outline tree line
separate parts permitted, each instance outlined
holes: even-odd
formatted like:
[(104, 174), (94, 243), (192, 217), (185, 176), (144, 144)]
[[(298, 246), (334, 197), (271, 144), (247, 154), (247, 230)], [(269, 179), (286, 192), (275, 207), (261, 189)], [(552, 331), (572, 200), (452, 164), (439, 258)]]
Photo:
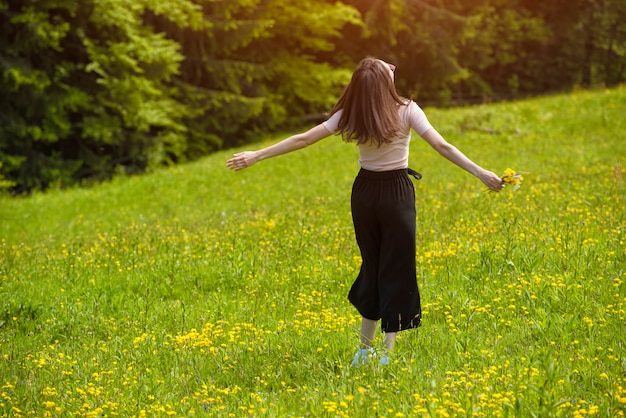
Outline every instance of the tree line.
[(396, 82), (399, 91), (423, 104), (444, 105), (527, 96), (584, 87), (617, 85), (626, 79), (626, 3), (622, 0), (347, 0), (15, 0), (0, 0), (0, 188), (18, 193), (104, 180), (116, 175), (138, 173), (165, 165), (191, 161), (219, 149), (237, 146), (278, 130), (295, 129), (318, 118), (331, 108), (358, 61), (366, 55), (377, 56), (397, 65)]

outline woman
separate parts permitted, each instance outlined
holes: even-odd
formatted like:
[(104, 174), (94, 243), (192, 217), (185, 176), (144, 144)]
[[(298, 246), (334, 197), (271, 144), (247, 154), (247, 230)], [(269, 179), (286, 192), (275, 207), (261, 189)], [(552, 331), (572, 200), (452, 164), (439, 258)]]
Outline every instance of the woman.
[(400, 97), (396, 91), (394, 81), (395, 66), (378, 59), (369, 57), (362, 60), (332, 111), (328, 120), (303, 133), (297, 134), (264, 149), (237, 153), (227, 161), (227, 167), (236, 171), (246, 168), (259, 161), (304, 148), (333, 134), (340, 134), (346, 142), (356, 142), (359, 148), (361, 168), (353, 184), (351, 206), (356, 239), (362, 256), (361, 269), (347, 296), (362, 316), (361, 333), (361, 345), (352, 362), (354, 366), (366, 363), (374, 352), (373, 345), (379, 319), (384, 336), (381, 364), (389, 364), (388, 356), (394, 345), (397, 332), (418, 327), (421, 323), (421, 307), (416, 275), (415, 253), (416, 249), (416, 222), (415, 193), (409, 174), (418, 175), (408, 167), (409, 144), (412, 129), (444, 157), (477, 177), (492, 191), (500, 191), (503, 184), (499, 176), (478, 166), (442, 137), (430, 124), (423, 111), (412, 101)]

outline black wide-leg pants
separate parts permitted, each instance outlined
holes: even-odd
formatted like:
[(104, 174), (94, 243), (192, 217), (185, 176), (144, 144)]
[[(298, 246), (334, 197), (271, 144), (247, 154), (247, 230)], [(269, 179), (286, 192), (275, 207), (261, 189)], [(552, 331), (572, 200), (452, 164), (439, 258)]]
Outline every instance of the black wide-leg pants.
[(373, 320), (382, 319), (381, 326), (383, 332), (394, 332), (417, 327), (421, 324), (421, 306), (416, 274), (416, 222), (415, 191), (407, 169), (377, 172), (361, 169), (354, 181), (351, 200), (352, 214), (356, 238), (362, 257), (362, 264), (358, 275), (347, 297), (363, 317)]

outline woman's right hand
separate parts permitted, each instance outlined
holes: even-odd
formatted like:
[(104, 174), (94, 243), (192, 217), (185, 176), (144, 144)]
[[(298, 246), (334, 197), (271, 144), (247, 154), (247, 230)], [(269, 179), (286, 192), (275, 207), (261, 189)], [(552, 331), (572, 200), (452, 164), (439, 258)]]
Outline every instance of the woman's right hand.
[(496, 174), (490, 171), (486, 170), (482, 170), (478, 177), (490, 190), (496, 192), (500, 192), (504, 186), (503, 180)]

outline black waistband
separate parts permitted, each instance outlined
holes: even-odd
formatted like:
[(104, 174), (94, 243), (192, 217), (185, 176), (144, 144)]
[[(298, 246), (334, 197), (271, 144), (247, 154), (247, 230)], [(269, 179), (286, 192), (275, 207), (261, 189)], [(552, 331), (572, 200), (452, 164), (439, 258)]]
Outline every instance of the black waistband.
[(368, 170), (361, 168), (359, 172), (359, 176), (370, 179), (377, 179), (384, 180), (393, 179), (406, 174), (413, 176), (415, 179), (419, 180), (423, 177), (420, 173), (410, 168), (401, 169), (385, 171), (374, 171)]

